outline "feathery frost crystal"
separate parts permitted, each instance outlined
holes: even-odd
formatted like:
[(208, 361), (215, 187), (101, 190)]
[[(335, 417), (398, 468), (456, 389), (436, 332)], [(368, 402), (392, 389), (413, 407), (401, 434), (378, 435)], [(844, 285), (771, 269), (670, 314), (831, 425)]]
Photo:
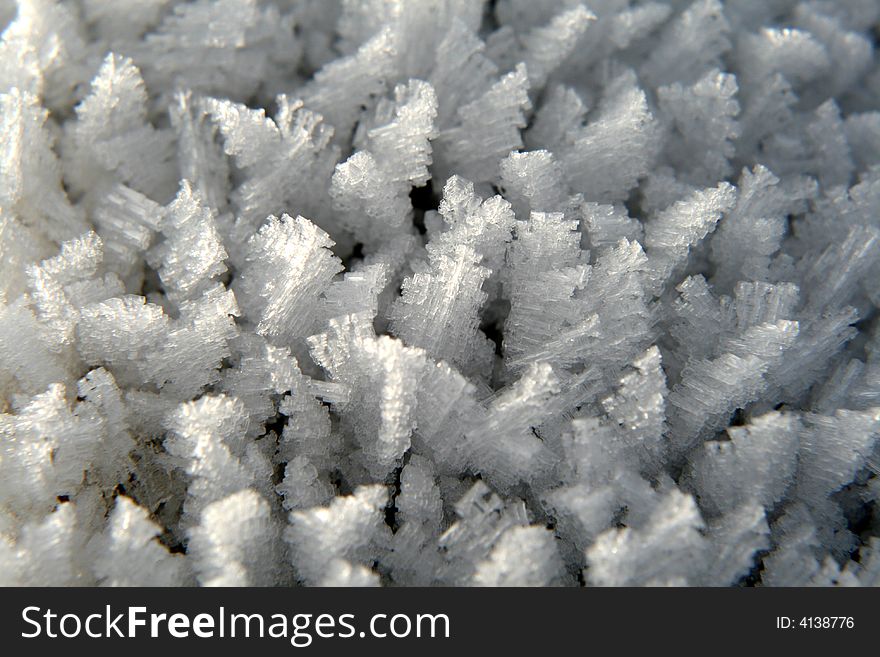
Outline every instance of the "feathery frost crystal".
[(395, 586), (880, 585), (880, 61), (874, 53), (880, 5), (862, 0), (753, 2), (620, 0), (5, 0), (0, 8), (0, 583), (8, 585)]

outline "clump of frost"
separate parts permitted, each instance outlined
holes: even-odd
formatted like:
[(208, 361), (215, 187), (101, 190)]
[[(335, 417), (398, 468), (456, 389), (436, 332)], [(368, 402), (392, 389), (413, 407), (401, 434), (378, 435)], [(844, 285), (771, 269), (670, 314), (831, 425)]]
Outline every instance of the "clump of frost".
[(0, 577), (3, 585), (399, 586), (878, 585), (880, 578), (880, 73), (874, 44), (880, 9), (863, 0), (782, 2), (526, 0), (174, 0), (19, 0), (0, 3)]

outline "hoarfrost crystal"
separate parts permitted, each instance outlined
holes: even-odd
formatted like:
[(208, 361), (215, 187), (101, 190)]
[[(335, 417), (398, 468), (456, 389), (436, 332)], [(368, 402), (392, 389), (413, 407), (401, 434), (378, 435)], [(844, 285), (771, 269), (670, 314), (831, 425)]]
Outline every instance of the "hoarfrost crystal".
[(870, 1), (382, 0), (19, 0), (0, 2), (0, 579), (3, 585), (399, 586), (878, 585), (880, 578), (880, 74), (875, 49), (880, 9)]

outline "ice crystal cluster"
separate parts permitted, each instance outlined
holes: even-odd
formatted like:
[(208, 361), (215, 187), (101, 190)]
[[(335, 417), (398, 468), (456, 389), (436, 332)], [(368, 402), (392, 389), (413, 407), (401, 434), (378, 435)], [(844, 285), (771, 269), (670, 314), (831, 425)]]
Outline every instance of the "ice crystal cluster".
[(7, 585), (698, 585), (880, 585), (880, 62), (874, 52), (880, 17), (877, 0), (63, 0), (1, 0), (0, 26), (0, 582)]

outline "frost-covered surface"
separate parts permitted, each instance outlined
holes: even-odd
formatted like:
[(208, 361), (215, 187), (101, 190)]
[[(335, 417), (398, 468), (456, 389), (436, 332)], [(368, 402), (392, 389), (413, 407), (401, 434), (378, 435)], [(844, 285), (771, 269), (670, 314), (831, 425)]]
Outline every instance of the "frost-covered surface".
[(877, 0), (496, 0), (0, 0), (0, 583), (67, 585), (880, 585), (880, 66), (874, 52), (880, 9)]

